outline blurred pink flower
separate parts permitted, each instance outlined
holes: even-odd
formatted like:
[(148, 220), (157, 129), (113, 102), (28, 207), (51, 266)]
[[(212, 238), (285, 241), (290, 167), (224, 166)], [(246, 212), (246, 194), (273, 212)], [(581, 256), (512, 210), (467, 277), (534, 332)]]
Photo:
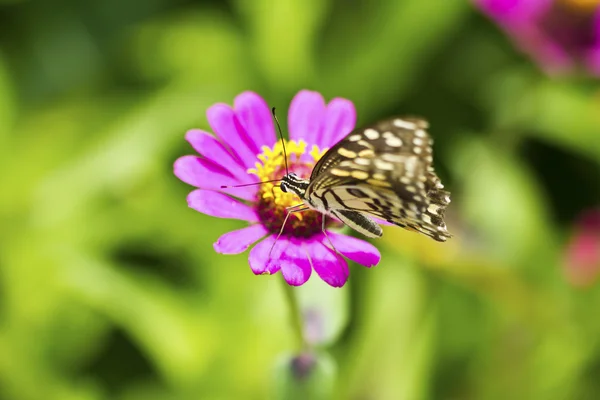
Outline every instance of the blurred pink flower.
[[(296, 286), (304, 284), (309, 278), (313, 269), (328, 285), (342, 287), (348, 279), (349, 271), (346, 260), (330, 248), (329, 241), (322, 231), (322, 214), (312, 210), (290, 215), (280, 238), (276, 241), (286, 214), (286, 207), (303, 203), (295, 195), (283, 192), (273, 183), (222, 189), (221, 185), (237, 185), (281, 178), (286, 172), (281, 142), (277, 138), (271, 114), (266, 102), (257, 93), (245, 92), (236, 97), (233, 108), (225, 104), (215, 104), (207, 110), (208, 121), (217, 138), (202, 130), (190, 130), (185, 137), (200, 156), (183, 156), (174, 163), (174, 173), (181, 180), (198, 188), (188, 195), (188, 205), (195, 210), (214, 217), (239, 219), (249, 222), (250, 226), (224, 234), (214, 245), (215, 251), (224, 254), (240, 254), (257, 242), (249, 253), (249, 264), (254, 274), (271, 274), (281, 271), (288, 284)], [(290, 140), (286, 141), (289, 169), (301, 177), (308, 177), (315, 163), (325, 150), (343, 138), (354, 128), (356, 116), (354, 106), (348, 99), (336, 98), (326, 104), (320, 93), (301, 90), (293, 99), (288, 114)], [(380, 253), (374, 246), (362, 240), (327, 230), (327, 236), (340, 254), (369, 268), (380, 261)], [(335, 222), (327, 218), (326, 225), (329, 229)]]
[(566, 249), (564, 265), (567, 278), (570, 283), (577, 286), (586, 286), (592, 284), (596, 279), (600, 273), (600, 209), (588, 211), (577, 220), (574, 233)]
[(474, 0), (478, 7), (501, 27), (525, 53), (528, 53), (548, 74), (564, 74), (580, 66), (584, 67), (591, 74), (600, 76), (600, 2), (587, 0)]

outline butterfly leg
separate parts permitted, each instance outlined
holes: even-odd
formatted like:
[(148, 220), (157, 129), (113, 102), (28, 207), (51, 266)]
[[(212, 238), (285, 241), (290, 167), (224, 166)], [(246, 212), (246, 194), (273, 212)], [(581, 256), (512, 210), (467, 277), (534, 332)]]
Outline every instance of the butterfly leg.
[(327, 232), (325, 228), (325, 225), (326, 215), (323, 215), (322, 220), (322, 232), (326, 238), (331, 248), (341, 260), (344, 260), (344, 258), (335, 247), (327, 234)]
[(304, 203), (293, 206), (285, 208), (287, 212), (283, 222), (280, 230), (273, 244), (270, 249), (268, 257), (270, 260), (271, 254), (276, 244), (283, 232), (288, 219), (291, 214), (297, 212), (301, 212), (309, 210), (309, 206), (308, 208)]
[(309, 210), (309, 207), (307, 206), (303, 203), (292, 206), (288, 207), (287, 206), (286, 210), (288, 213), (288, 214), (292, 212), (300, 212)]

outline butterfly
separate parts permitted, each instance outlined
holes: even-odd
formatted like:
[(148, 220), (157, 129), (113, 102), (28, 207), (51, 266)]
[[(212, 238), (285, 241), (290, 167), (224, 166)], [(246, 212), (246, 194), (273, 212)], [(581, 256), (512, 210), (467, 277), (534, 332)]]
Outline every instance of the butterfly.
[(334, 217), (361, 234), (371, 238), (382, 237), (383, 231), (374, 218), (383, 220), (406, 229), (422, 233), (438, 241), (445, 241), (451, 237), (444, 221), (444, 213), (451, 200), (450, 195), (434, 171), (432, 152), (433, 141), (427, 132), (428, 124), (425, 120), (414, 118), (391, 118), (352, 132), (326, 152), (315, 165), (309, 179), (304, 179), (292, 172), (284, 175), (279, 186), (282, 191), (296, 194), (302, 201), (304, 206)]

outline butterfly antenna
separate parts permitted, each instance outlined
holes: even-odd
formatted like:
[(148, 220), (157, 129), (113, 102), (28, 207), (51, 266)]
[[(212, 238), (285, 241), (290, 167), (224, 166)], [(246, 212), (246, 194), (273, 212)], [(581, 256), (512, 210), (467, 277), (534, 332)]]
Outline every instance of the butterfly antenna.
[(289, 172), (288, 166), (287, 155), (285, 145), (285, 143), (280, 124), (276, 115), (276, 109), (274, 106), (272, 109), (272, 114), (277, 126), (282, 145), (283, 149), (284, 156), (284, 160), (286, 172), (287, 176)]
[(221, 185), (220, 187), (221, 189), (226, 188), (233, 188), (250, 186), (263, 184), (264, 183), (268, 183), (279, 182), (282, 180), (280, 179), (277, 179), (273, 180), (269, 180), (252, 183), (235, 185)]

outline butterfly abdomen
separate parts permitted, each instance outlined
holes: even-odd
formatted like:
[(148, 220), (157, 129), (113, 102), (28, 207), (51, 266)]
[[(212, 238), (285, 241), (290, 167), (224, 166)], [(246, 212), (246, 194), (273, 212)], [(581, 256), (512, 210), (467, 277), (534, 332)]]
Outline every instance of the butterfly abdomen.
[(332, 210), (331, 214), (341, 220), (345, 224), (356, 231), (368, 237), (375, 238), (381, 237), (383, 234), (382, 228), (376, 223), (367, 217), (358, 212), (339, 209), (337, 210)]

